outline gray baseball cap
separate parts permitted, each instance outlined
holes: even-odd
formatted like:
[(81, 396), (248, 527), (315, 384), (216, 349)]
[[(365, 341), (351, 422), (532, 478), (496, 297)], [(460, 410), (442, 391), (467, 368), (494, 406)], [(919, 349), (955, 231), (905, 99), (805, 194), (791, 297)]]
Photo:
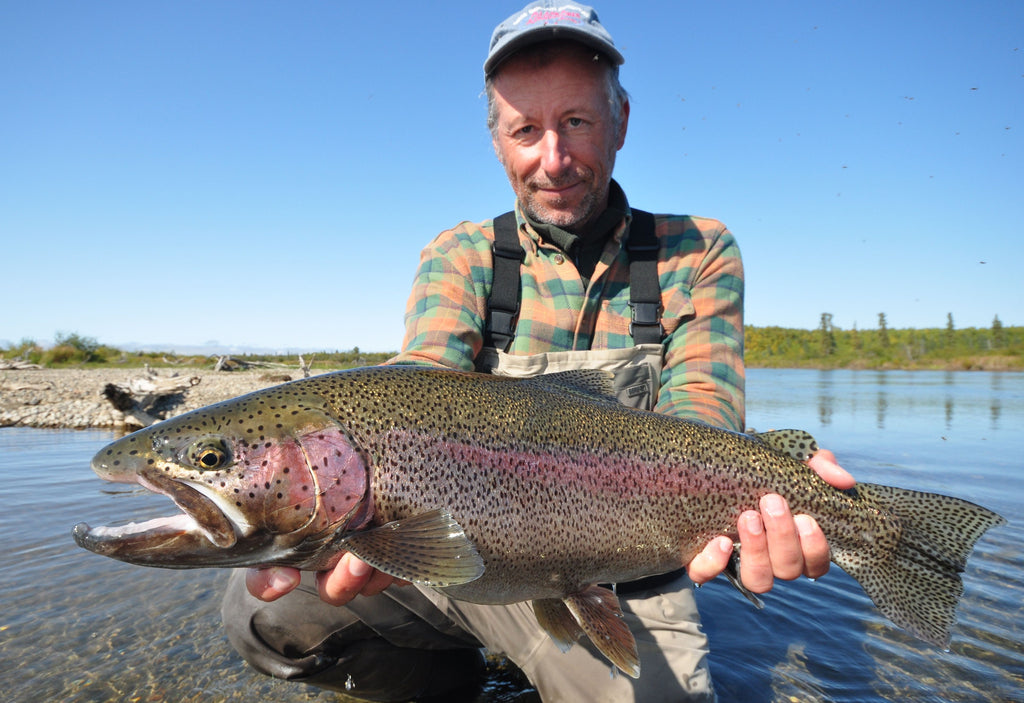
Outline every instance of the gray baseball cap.
[(484, 74), (490, 76), (500, 63), (525, 46), (555, 38), (578, 41), (604, 54), (616, 65), (624, 64), (624, 58), (615, 47), (611, 36), (599, 21), (596, 11), (587, 5), (556, 0), (539, 0), (533, 2), (498, 25), (492, 34), (489, 53), (484, 65)]

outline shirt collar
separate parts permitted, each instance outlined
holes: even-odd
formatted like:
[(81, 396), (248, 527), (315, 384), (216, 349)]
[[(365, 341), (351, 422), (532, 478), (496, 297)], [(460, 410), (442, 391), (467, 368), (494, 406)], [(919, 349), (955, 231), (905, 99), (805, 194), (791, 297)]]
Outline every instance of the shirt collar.
[(599, 217), (590, 234), (579, 235), (568, 232), (555, 225), (537, 222), (526, 213), (517, 200), (516, 211), (521, 223), (525, 221), (529, 226), (528, 231), (543, 241), (554, 245), (566, 253), (575, 256), (578, 248), (588, 248), (595, 247), (599, 250), (612, 236), (620, 236), (626, 229), (620, 225), (631, 220), (631, 212), (624, 191), (613, 178), (609, 185), (608, 207)]

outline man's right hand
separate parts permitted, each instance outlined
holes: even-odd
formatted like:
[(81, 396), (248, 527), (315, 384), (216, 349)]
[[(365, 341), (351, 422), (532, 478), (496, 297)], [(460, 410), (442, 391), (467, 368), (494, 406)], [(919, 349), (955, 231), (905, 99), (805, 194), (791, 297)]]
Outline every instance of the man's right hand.
[[(317, 573), (317, 587), (322, 600), (334, 606), (344, 605), (358, 595), (372, 596), (380, 593), (392, 584), (404, 585), (408, 583), (373, 568), (350, 553), (346, 553), (333, 569)], [(301, 573), (295, 568), (275, 566), (248, 570), (246, 577), (246, 587), (250, 594), (261, 600), (269, 602), (280, 598), (298, 586)]]

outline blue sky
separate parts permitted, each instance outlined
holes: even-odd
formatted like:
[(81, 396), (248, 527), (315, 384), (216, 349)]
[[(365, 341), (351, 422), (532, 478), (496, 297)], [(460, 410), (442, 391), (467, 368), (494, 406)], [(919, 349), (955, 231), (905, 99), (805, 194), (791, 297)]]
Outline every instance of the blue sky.
[[(30, 338), (49, 344), (57, 332), (76, 332), (110, 345), (153, 344), (172, 349), (214, 341), (237, 348), (394, 350), (400, 346), (405, 302), (421, 248), (442, 229), (510, 210), (512, 196), (486, 132), (481, 67), (492, 27), (523, 2), (138, 2), (0, 2), (0, 344)], [(974, 1), (648, 2), (629, 0), (595, 5), (626, 58), (621, 77), (633, 100), (629, 132), (614, 173), (637, 208), (719, 218), (740, 241), (747, 270), (747, 324), (815, 328), (823, 311), (841, 328), (873, 329), (883, 311), (890, 327), (943, 327), (950, 312), (957, 327), (1024, 324), (1024, 149), (1024, 2)]]

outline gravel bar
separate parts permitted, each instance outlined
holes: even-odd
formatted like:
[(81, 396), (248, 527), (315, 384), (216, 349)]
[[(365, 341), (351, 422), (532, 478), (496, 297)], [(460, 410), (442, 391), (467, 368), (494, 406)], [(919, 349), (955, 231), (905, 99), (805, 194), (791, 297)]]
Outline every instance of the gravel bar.
[[(146, 370), (139, 368), (125, 369), (37, 369), (0, 371), (0, 427), (20, 426), (25, 427), (81, 429), (96, 428), (123, 428), (125, 418), (102, 394), (107, 384), (126, 386), (130, 379), (145, 376)], [(303, 376), (299, 370), (239, 370), (227, 372), (191, 368), (161, 369), (153, 369), (158, 376), (199, 377), (199, 383), (184, 391), (177, 400), (182, 401), (168, 406), (163, 417), (169, 417)]]

